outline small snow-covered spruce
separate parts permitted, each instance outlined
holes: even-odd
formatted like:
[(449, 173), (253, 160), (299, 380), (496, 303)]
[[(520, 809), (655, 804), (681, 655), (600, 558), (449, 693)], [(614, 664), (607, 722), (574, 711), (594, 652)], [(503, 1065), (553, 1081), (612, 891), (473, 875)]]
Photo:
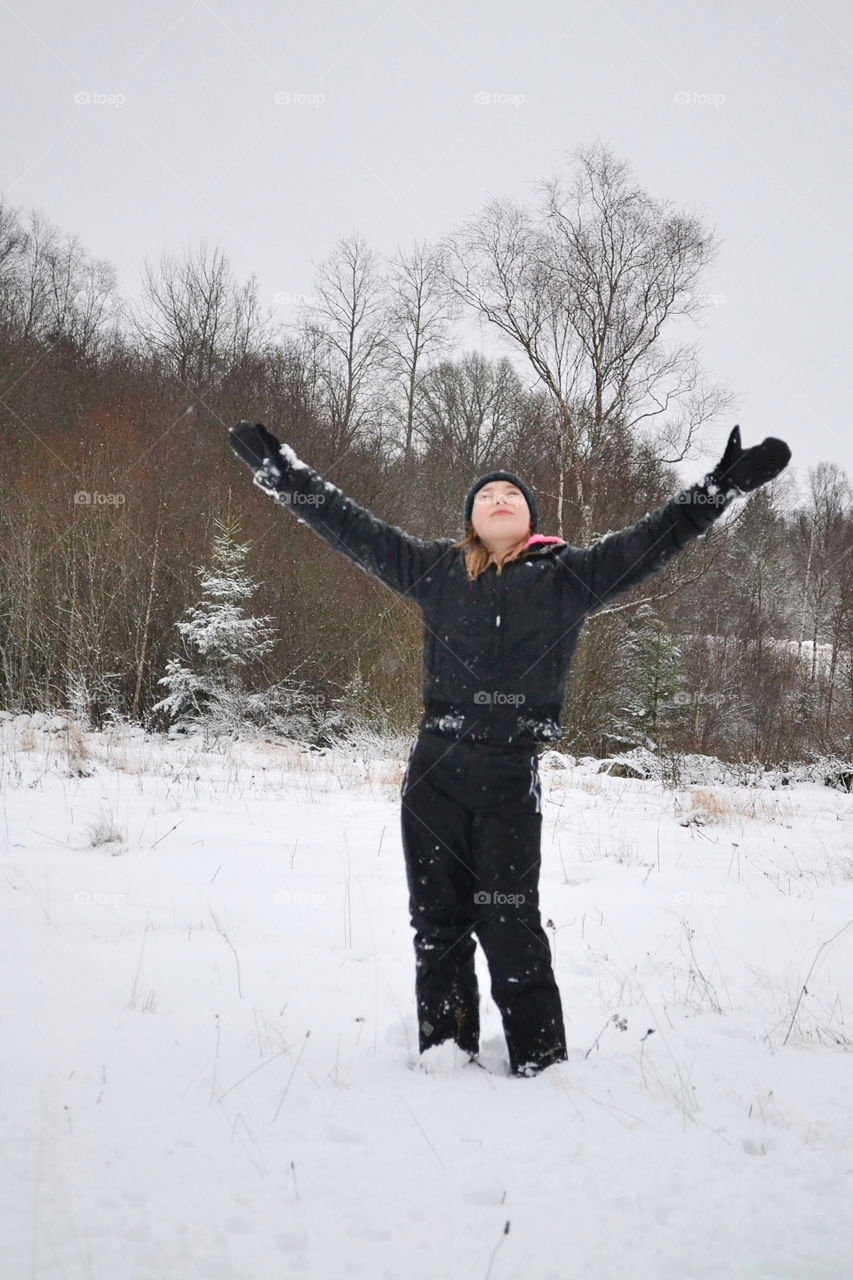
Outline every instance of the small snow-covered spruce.
[(622, 708), (614, 727), (625, 741), (654, 750), (658, 740), (683, 725), (689, 701), (680, 648), (664, 620), (657, 615), (652, 605), (643, 602), (635, 611), (626, 640), (628, 661), (623, 664)]
[(238, 541), (239, 524), (230, 516), (224, 520), (216, 519), (209, 566), (199, 567), (200, 597), (176, 624), (182, 639), (183, 655), (169, 658), (165, 675), (158, 680), (170, 692), (153, 706), (152, 713), (163, 712), (174, 726), (186, 727), (193, 723), (218, 731), (238, 733), (250, 726), (293, 736), (311, 736), (314, 716), (300, 707), (305, 695), (299, 687), (284, 681), (256, 690), (247, 686), (248, 671), (272, 650), (277, 631), (270, 616), (252, 616), (246, 609), (259, 584), (248, 575), (245, 565), (250, 546)]

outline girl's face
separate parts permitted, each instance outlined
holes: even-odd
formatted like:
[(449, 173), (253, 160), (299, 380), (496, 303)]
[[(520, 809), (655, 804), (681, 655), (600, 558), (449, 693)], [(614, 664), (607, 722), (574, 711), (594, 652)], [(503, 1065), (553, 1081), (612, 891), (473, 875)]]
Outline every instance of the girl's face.
[(517, 486), (507, 481), (491, 481), (478, 490), (474, 498), (471, 520), (474, 530), (489, 549), (510, 547), (530, 531), (530, 512), (524, 495)]

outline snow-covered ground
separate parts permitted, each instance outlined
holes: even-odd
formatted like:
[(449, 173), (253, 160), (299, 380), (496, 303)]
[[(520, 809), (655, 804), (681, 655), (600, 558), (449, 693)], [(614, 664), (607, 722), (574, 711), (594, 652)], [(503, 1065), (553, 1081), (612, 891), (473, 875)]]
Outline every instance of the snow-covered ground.
[(3, 1219), (0, 1271), (5, 1280), (285, 1280), (290, 1277), (380, 1280), (690, 1280), (699, 1277), (835, 1280), (850, 1273), (853, 1235), (853, 796), (811, 781), (773, 789), (712, 784), (668, 791), (661, 783), (602, 776), (591, 761), (567, 767), (555, 752), (543, 757), (544, 829), (541, 899), (564, 1001), (570, 1060), (531, 1079), (508, 1077), (503, 1036), (480, 953), (484, 1072), (440, 1046), (417, 1068), (412, 946), (399, 832), (399, 793), (405, 755), (319, 753), (291, 745), (164, 740), (122, 729), (89, 734), (0, 722), (2, 965), (0, 1128)]

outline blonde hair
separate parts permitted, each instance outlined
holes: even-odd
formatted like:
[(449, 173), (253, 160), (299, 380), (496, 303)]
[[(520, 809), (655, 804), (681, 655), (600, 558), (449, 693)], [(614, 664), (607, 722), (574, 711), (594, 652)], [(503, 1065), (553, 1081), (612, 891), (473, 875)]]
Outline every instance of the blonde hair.
[(493, 562), (497, 567), (497, 572), (501, 574), (503, 565), (516, 558), (525, 548), (532, 534), (532, 524), (519, 540), (498, 556), (491, 552), (468, 521), (468, 532), (465, 537), (454, 544), (454, 548), (464, 548), (466, 569), (469, 581), (477, 579)]

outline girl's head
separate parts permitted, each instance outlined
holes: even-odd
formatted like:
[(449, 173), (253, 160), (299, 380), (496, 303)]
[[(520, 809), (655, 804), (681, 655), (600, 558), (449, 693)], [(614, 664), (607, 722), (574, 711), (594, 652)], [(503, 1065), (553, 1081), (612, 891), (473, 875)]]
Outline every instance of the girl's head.
[(479, 478), (469, 489), (464, 508), (466, 531), (465, 539), (455, 545), (465, 547), (469, 578), (477, 577), (493, 559), (500, 569), (506, 561), (516, 555), (523, 549), (538, 523), (538, 512), (534, 495), (524, 481), (510, 472), (496, 471)]
[(520, 487), (508, 480), (493, 480), (479, 487), (474, 497), (470, 517), (470, 524), (482, 542), (495, 552), (501, 552), (524, 536), (528, 538), (533, 531), (533, 521), (527, 501)]

